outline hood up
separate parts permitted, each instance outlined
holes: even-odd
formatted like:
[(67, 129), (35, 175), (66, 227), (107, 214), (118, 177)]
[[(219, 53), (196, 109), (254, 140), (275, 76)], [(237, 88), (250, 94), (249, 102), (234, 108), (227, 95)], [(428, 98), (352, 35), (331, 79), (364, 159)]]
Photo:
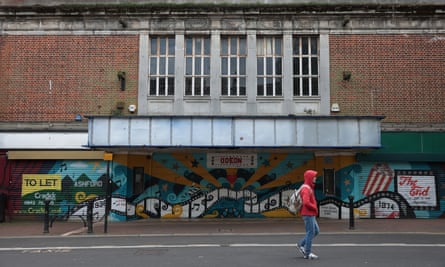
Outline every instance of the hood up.
[(313, 182), (314, 177), (316, 177), (318, 173), (316, 171), (312, 170), (306, 170), (304, 174), (304, 183), (310, 186), (312, 187), (310, 188), (314, 188), (315, 184)]

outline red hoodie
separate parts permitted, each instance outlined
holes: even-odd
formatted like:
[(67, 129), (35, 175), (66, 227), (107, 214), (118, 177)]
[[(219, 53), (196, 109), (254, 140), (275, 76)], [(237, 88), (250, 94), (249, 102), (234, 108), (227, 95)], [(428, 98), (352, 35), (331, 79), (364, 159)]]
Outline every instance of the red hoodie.
[(301, 216), (317, 216), (318, 214), (318, 208), (314, 192), (315, 185), (313, 179), (317, 176), (317, 172), (313, 170), (307, 170), (304, 174), (304, 184), (308, 185), (309, 187), (304, 186), (300, 192), (302, 200), (302, 206), (300, 212)]

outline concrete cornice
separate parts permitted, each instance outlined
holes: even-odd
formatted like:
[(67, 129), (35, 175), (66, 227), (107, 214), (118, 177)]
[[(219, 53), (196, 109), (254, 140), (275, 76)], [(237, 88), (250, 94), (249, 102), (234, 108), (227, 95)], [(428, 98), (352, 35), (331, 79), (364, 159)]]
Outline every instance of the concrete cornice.
[(335, 14), (341, 13), (358, 14), (368, 13), (377, 14), (383, 14), (387, 13), (396, 14), (430, 15), (445, 13), (445, 3), (441, 0), (406, 0), (400, 1), (394, 0), (378, 1), (362, 0), (318, 0), (313, 1), (295, 0), (268, 1), (262, 0), (222, 1), (193, 0), (173, 1), (169, 0), (161, 1), (157, 0), (107, 1), (91, 1), (86, 0), (80, 1), (44, 1), (26, 0), (22, 1), (0, 0), (0, 16), (12, 15), (17, 16), (50, 15), (68, 16), (115, 15), (157, 14), (194, 13), (223, 13), (232, 14), (238, 12), (245, 14), (273, 14), (277, 13), (306, 14), (326, 13)]

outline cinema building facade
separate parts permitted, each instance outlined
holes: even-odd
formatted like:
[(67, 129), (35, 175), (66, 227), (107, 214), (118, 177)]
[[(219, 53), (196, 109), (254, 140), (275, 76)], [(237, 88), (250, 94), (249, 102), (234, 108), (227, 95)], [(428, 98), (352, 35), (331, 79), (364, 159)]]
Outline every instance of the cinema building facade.
[(275, 218), (294, 217), (285, 206), (290, 193), (301, 185), (305, 169), (316, 169), (318, 176), (315, 190), (322, 218), (344, 219), (349, 217), (349, 201), (353, 202), (355, 218), (439, 218), (445, 215), (445, 5), (439, 1), (408, 1), (378, 5), (366, 0), (347, 4), (342, 1), (315, 1), (310, 5), (302, 1), (233, 1), (229, 5), (201, 0), (175, 4), (168, 1), (105, 1), (101, 4), (84, 0), (73, 6), (67, 1), (44, 1), (36, 7), (30, 0), (16, 6), (12, 0), (0, 3), (0, 72), (2, 76), (0, 118), (0, 192), (5, 199), (4, 210), (10, 216), (42, 215), (47, 200), (52, 214), (65, 219), (75, 219), (86, 214), (88, 203), (94, 202), (94, 219), (129, 220), (163, 218)]

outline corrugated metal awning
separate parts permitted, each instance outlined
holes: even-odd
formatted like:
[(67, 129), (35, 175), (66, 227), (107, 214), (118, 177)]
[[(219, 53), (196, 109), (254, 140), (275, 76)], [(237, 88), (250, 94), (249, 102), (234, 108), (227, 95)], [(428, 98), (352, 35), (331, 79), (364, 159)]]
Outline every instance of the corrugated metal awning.
[(176, 147), (197, 148), (201, 147), (210, 148), (284, 148), (288, 147), (295, 148), (380, 148), (380, 126), (381, 116), (290, 116), (274, 117), (254, 116), (250, 117), (202, 116), (136, 116), (132, 117), (112, 116), (89, 116), (88, 135), (88, 147), (93, 148), (126, 147)]

